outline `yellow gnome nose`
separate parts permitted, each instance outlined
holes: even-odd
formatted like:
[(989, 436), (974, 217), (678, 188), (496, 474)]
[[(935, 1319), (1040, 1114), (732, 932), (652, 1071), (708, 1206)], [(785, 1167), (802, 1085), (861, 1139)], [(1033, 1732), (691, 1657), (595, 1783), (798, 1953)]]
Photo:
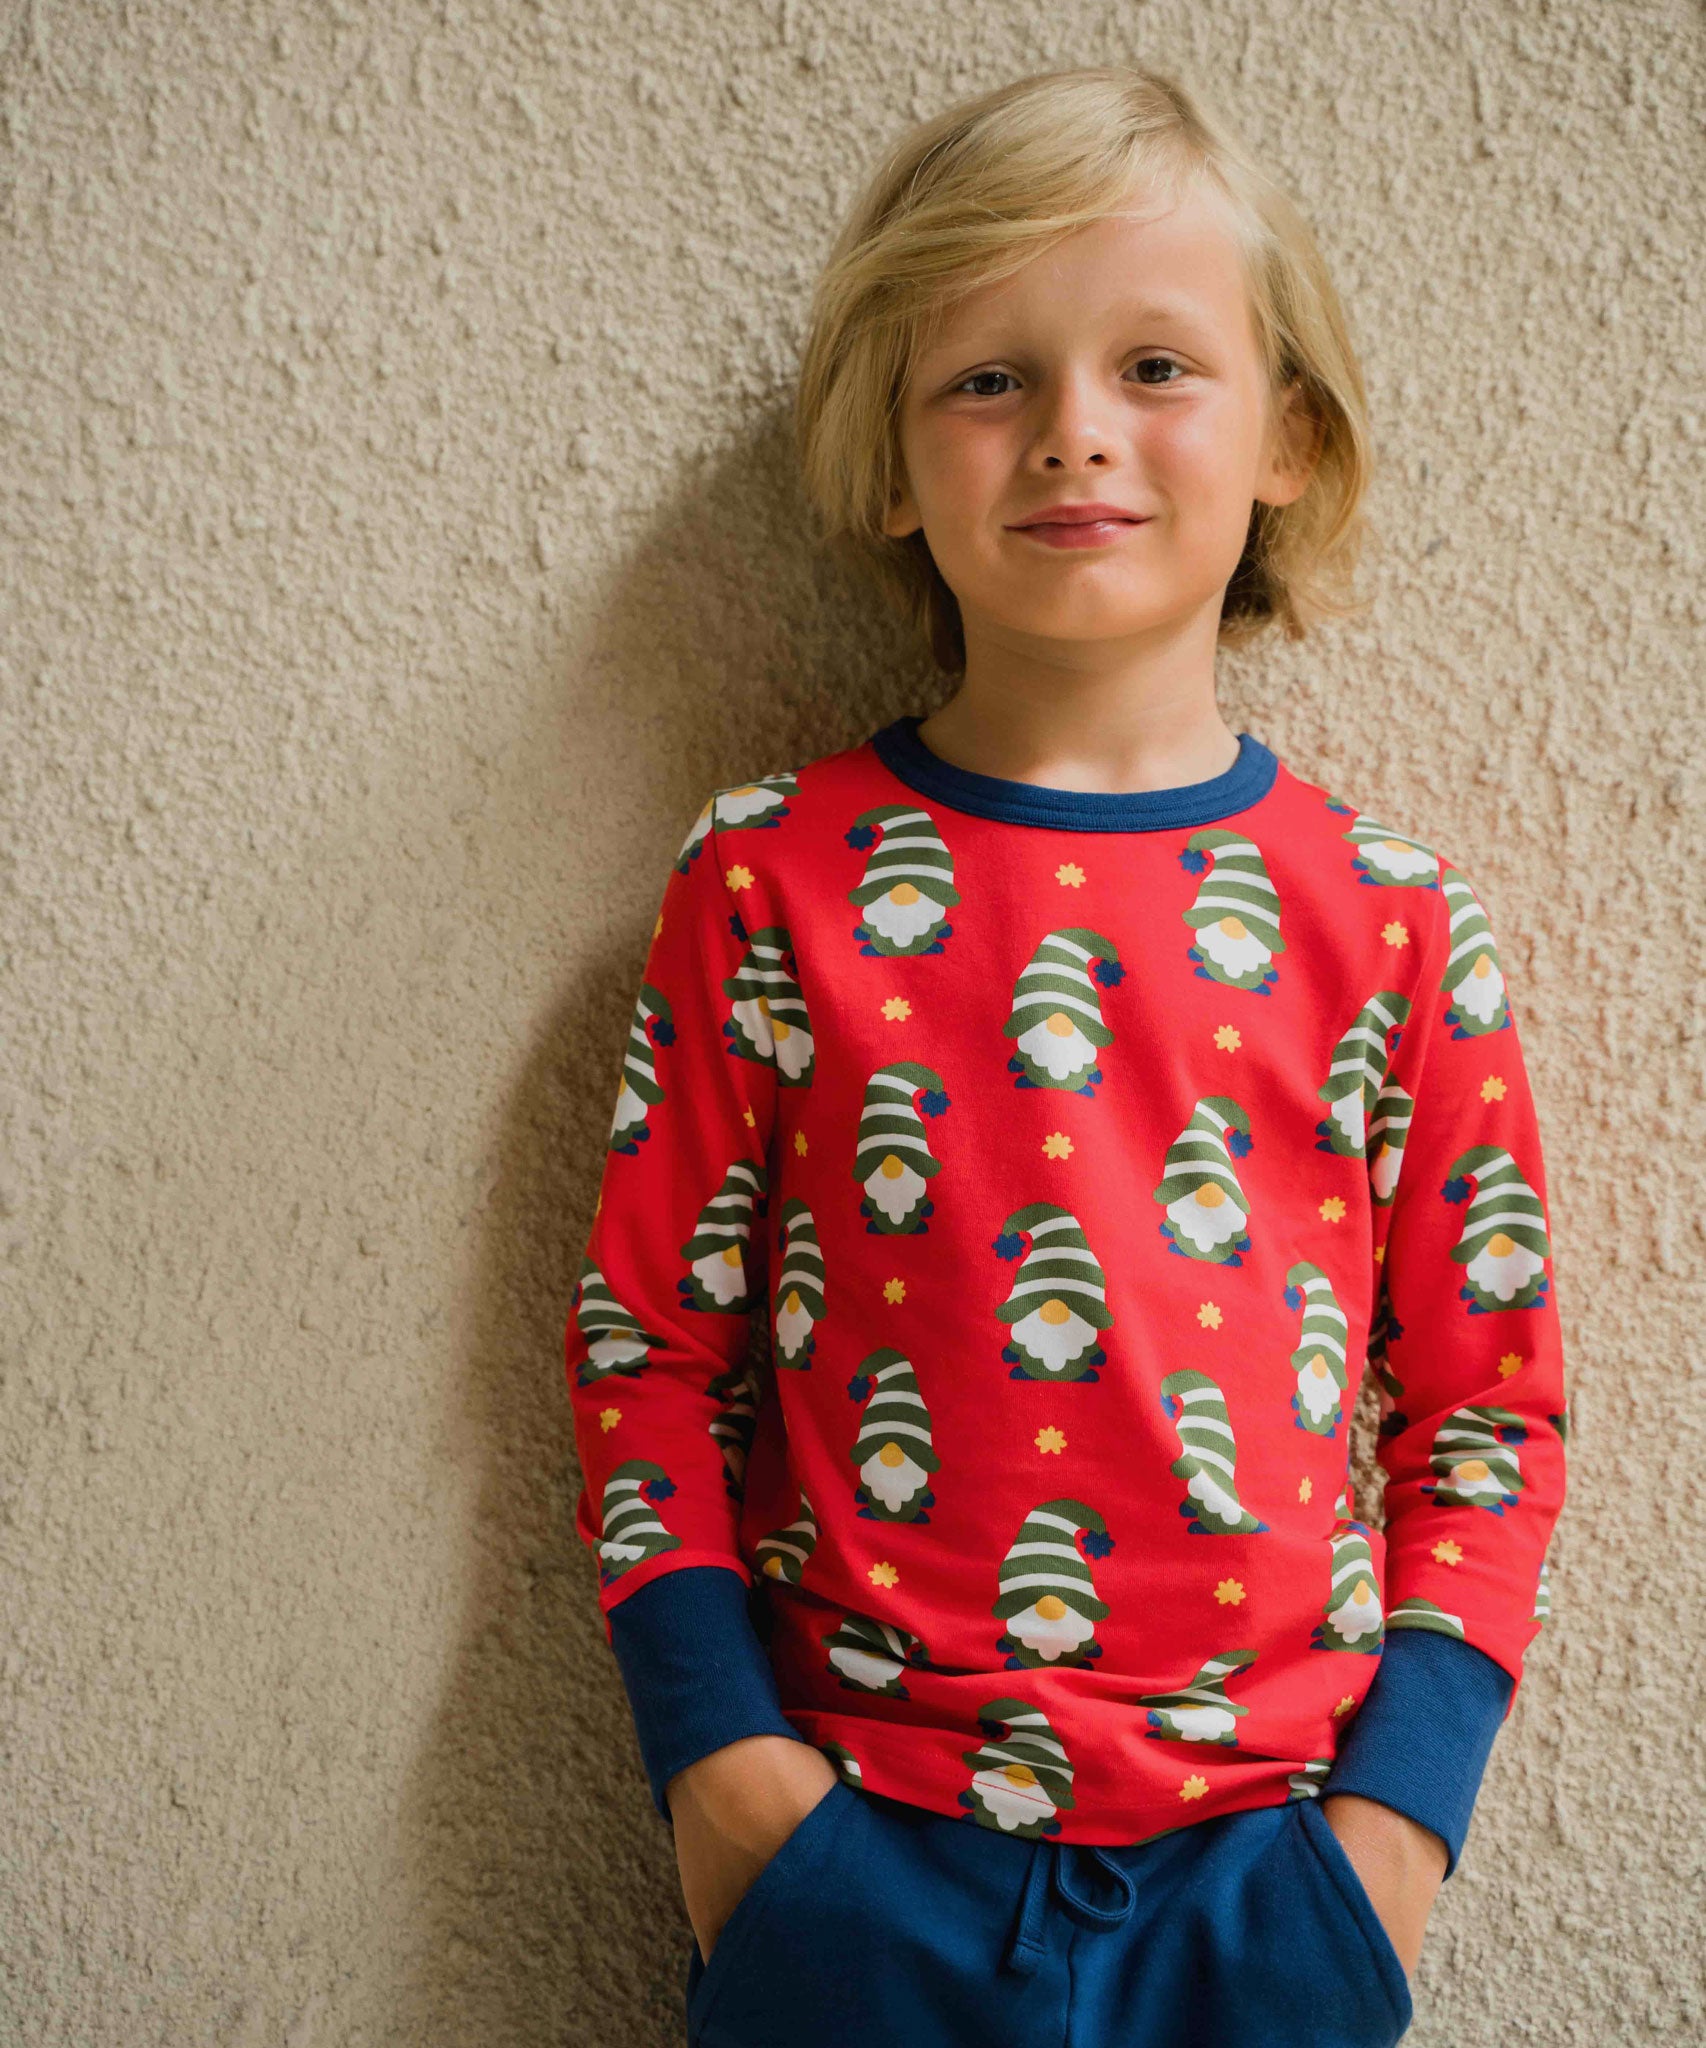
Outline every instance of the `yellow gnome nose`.
[(1199, 1206), (1206, 1208), (1216, 1207), (1224, 1203), (1226, 1199), (1225, 1191), (1217, 1183), (1209, 1181), (1196, 1191), (1194, 1199)]
[(1247, 928), (1237, 916), (1227, 916), (1219, 921), (1219, 931), (1228, 938), (1235, 940), (1247, 936)]
[(877, 1455), (880, 1463), (891, 1469), (899, 1466), (904, 1460), (905, 1454), (901, 1446), (893, 1442), (888, 1442), (883, 1445)]
[(1051, 1325), (1058, 1325), (1067, 1320), (1071, 1312), (1065, 1303), (1056, 1298), (1050, 1298), (1037, 1311), (1039, 1318), (1044, 1322)]
[(890, 902), (902, 907), (908, 907), (919, 900), (919, 892), (915, 886), (909, 883), (903, 882), (898, 884), (888, 892)]
[(1071, 1018), (1058, 1011), (1049, 1016), (1045, 1022), (1045, 1028), (1050, 1034), (1060, 1037), (1071, 1035), (1076, 1028)]
[(891, 1153), (884, 1158), (879, 1169), (885, 1178), (893, 1179), (899, 1177), (904, 1170), (904, 1164), (897, 1156)]
[(1057, 1596), (1050, 1594), (1041, 1597), (1036, 1603), (1036, 1613), (1042, 1619), (1049, 1621), (1059, 1621), (1068, 1611), (1064, 1602)]

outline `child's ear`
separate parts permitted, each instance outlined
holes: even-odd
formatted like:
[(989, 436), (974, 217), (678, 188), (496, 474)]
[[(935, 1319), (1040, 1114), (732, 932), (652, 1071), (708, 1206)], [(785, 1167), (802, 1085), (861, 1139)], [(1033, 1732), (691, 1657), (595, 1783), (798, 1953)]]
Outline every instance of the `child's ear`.
[(885, 536), (892, 538), (903, 538), (919, 529), (922, 522), (909, 486), (903, 475), (891, 489), (888, 505), (883, 516), (882, 527)]
[(1314, 471), (1325, 443), (1325, 422), (1311, 400), (1301, 377), (1294, 377), (1280, 395), (1270, 436), (1268, 459), (1255, 496), (1262, 501), (1274, 505), (1290, 504), (1303, 494)]

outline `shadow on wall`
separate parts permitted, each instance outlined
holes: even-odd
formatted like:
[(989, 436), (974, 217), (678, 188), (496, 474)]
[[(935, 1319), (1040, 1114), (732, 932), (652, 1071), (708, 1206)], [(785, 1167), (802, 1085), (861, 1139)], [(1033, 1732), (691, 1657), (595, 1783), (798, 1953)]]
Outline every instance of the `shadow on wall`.
[(579, 969), (549, 1017), (508, 1101), (495, 1189), (477, 1229), (466, 1304), (471, 1344), (450, 1425), (460, 1459), (479, 1475), (468, 1602), (446, 1685), (398, 1812), (399, 1913), (384, 1915), (397, 1949), (379, 2040), (475, 2048), (647, 2047), (680, 2042), (690, 1927), (680, 1902), (670, 1832), (650, 1804), (619, 1671), (604, 1637), (592, 1558), (573, 1527), (580, 1480), (564, 1373), (563, 1333), (601, 1176), (623, 1050), (668, 865), (708, 792), (856, 742), (904, 709), (926, 710), (942, 690), (882, 601), (815, 553), (780, 415), (751, 440), (698, 468), (640, 546), (542, 705), (539, 744), (562, 764), (561, 831), (583, 838), (590, 872), (635, 897), (620, 933), (602, 933), (600, 887), (587, 906)]

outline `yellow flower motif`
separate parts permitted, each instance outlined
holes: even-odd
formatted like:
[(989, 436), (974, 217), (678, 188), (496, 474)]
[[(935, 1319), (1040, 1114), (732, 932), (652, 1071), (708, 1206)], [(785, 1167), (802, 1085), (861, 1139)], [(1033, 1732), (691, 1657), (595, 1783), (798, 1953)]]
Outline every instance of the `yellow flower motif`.
[(745, 1105), (743, 1109), (743, 1118), (748, 1126), (756, 1130), (756, 1117), (750, 1105)]
[(1241, 1034), (1236, 1026), (1226, 1024), (1219, 1027), (1214, 1034), (1214, 1042), (1218, 1048), (1228, 1050), (1236, 1049), (1242, 1044)]
[(1400, 948), (1409, 944), (1409, 934), (1406, 926), (1400, 921), (1394, 920), (1389, 922), (1383, 927), (1382, 936), (1389, 945)]
[(804, 1130), (796, 1130), (794, 1137), (794, 1148), (797, 1156), (804, 1156), (808, 1148), (808, 1142)]
[(886, 1000), (882, 1006), (882, 1015), (887, 1019), (893, 1021), (906, 1020), (911, 1014), (911, 1005), (904, 997), (894, 996)]
[(1036, 1448), (1041, 1452), (1047, 1454), (1058, 1454), (1066, 1448), (1067, 1440), (1063, 1432), (1055, 1426), (1045, 1425), (1038, 1432), (1034, 1440)]
[(1498, 1369), (1502, 1377), (1508, 1377), (1521, 1369), (1525, 1361), (1521, 1355), (1516, 1353), (1508, 1353), (1501, 1356), (1498, 1362)]
[(1063, 1132), (1056, 1131), (1047, 1135), (1043, 1141), (1043, 1149), (1046, 1157), (1063, 1159), (1070, 1156), (1074, 1148), (1071, 1138)]
[(1075, 863), (1068, 862), (1062, 864), (1056, 871), (1056, 878), (1062, 885), (1075, 888), (1083, 885), (1086, 879), (1084, 870)]
[(1333, 1716), (1337, 1718), (1354, 1711), (1357, 1703), (1352, 1695), (1347, 1694), (1340, 1699), (1333, 1709)]
[(1383, 1263), (1386, 1247), (1385, 1241), (1375, 1247), (1374, 1254), (1374, 1260), (1377, 1265)]
[(904, 1301), (906, 1289), (904, 1279), (896, 1277), (884, 1282), (884, 1299), (891, 1304), (897, 1304)]
[(873, 1584), (890, 1589), (898, 1583), (898, 1570), (889, 1562), (876, 1562), (869, 1568), (868, 1577)]
[(1196, 1314), (1200, 1327), (1218, 1329), (1222, 1325), (1223, 1317), (1222, 1312), (1218, 1305), (1212, 1301), (1206, 1300), (1200, 1304)]
[(615, 1427), (620, 1421), (622, 1411), (615, 1407), (606, 1407), (600, 1411), (599, 1419), (601, 1430), (607, 1432)]
[(1343, 1198), (1336, 1196), (1329, 1196), (1320, 1203), (1318, 1212), (1324, 1220), (1336, 1222), (1344, 1217), (1347, 1206)]
[(1484, 1080), (1481, 1091), (1482, 1100), (1501, 1100), (1505, 1097), (1507, 1090), (1505, 1081), (1501, 1076), (1491, 1075)]
[(725, 872), (725, 880), (731, 892), (747, 888), (753, 884), (754, 878), (752, 871), (739, 863), (729, 867)]
[(1180, 1798), (1186, 1802), (1200, 1798), (1205, 1795), (1208, 1789), (1207, 1780), (1199, 1774), (1194, 1774), (1182, 1782), (1180, 1789)]
[(661, 908), (654, 923), (652, 938), (654, 943), (663, 930), (664, 921)]
[(1312, 1498), (1313, 1490), (1313, 1482), (1311, 1476), (1305, 1475), (1300, 1481), (1298, 1491), (1298, 1498), (1301, 1503), (1307, 1505)]
[(1215, 1590), (1215, 1598), (1222, 1604), (1241, 1604), (1246, 1596), (1246, 1591), (1242, 1584), (1234, 1579), (1228, 1578), (1221, 1581)]
[(1459, 1544), (1446, 1537), (1432, 1547), (1430, 1554), (1438, 1563), (1454, 1566), (1461, 1562), (1464, 1554)]

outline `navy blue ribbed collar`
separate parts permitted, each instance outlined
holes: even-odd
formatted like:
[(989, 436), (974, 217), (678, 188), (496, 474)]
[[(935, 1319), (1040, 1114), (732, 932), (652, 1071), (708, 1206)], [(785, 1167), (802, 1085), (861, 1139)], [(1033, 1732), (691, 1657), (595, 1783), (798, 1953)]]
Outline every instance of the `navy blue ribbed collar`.
[(1013, 823), (1060, 829), (1104, 832), (1169, 829), (1209, 823), (1244, 810), (1266, 795), (1275, 781), (1278, 764), (1275, 754), (1247, 731), (1239, 734), (1239, 753), (1233, 765), (1216, 776), (1190, 784), (1145, 791), (1101, 793), (1060, 789), (987, 775), (954, 765), (937, 756), (918, 736), (921, 714), (905, 714), (872, 734), (869, 742), (886, 768), (909, 787), (953, 809)]

